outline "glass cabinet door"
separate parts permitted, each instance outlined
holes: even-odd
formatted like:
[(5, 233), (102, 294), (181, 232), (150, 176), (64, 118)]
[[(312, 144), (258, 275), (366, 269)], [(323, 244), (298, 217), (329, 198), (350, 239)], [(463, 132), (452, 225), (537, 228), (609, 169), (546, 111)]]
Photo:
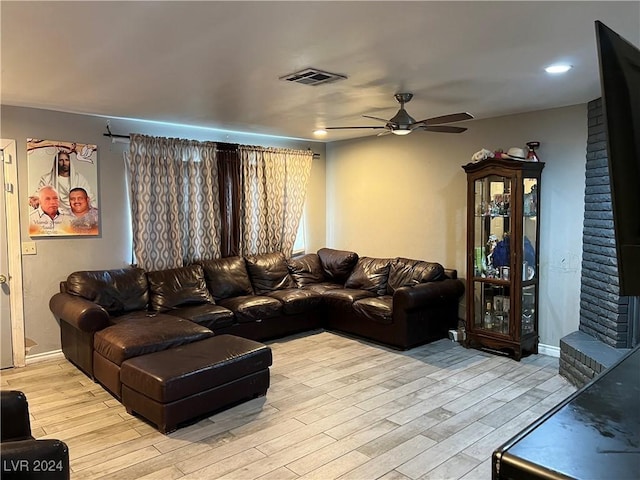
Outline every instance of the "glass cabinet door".
[(522, 287), (521, 310), (521, 335), (535, 333), (537, 321), (536, 302), (537, 274), (537, 259), (535, 247), (538, 243), (537, 238), (538, 227), (537, 223), (538, 201), (538, 179), (524, 177), (523, 182), (522, 215)]
[(474, 288), (474, 328), (509, 335), (510, 288), (510, 241), (512, 221), (512, 206), (511, 201), (512, 177), (490, 175), (474, 181), (474, 230), (473, 234), (474, 256), (473, 262), (475, 279)]

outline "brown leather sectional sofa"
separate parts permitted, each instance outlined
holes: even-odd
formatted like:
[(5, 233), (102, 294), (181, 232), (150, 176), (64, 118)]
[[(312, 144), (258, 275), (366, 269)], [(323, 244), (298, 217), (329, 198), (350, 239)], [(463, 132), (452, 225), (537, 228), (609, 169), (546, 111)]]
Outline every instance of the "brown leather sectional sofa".
[[(400, 258), (382, 258), (360, 257), (354, 252), (323, 248), (317, 252), (288, 260), (280, 253), (207, 260), (181, 268), (148, 272), (138, 268), (73, 272), (61, 286), (61, 291), (50, 299), (50, 309), (60, 319), (62, 350), (69, 360), (119, 398), (123, 394), (122, 365), (130, 359), (163, 351), (166, 363), (172, 349), (226, 334), (259, 341), (285, 336), (298, 332), (324, 328), (354, 335), (399, 349), (406, 349), (447, 336), (447, 329), (457, 326), (458, 302), (465, 289), (455, 270), (446, 270), (436, 263)], [(199, 343), (201, 350), (208, 343)]]

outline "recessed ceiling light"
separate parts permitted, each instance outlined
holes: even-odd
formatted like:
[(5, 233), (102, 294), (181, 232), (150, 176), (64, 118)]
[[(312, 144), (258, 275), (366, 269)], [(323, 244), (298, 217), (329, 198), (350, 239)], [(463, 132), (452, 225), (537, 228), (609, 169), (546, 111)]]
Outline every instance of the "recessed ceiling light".
[(546, 73), (555, 74), (565, 73), (571, 69), (572, 67), (571, 65), (563, 64), (554, 64), (556, 65), (551, 65), (545, 68)]
[(323, 129), (316, 129), (313, 133), (314, 135), (319, 136), (323, 136), (327, 135), (327, 131)]

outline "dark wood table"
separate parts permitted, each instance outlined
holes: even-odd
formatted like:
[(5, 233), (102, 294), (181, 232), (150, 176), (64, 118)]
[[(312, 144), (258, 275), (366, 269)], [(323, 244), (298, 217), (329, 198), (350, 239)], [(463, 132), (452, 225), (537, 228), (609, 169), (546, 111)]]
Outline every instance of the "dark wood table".
[(492, 461), (492, 480), (526, 480), (533, 479), (640, 480), (640, 346), (629, 352), (611, 367), (503, 445), (494, 451)]

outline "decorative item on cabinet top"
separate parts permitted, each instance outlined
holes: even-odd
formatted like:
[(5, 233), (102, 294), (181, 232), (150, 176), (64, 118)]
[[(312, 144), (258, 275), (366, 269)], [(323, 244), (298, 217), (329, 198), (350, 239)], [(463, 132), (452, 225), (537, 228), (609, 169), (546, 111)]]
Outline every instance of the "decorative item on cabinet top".
[(500, 148), (493, 151), (483, 148), (472, 155), (471, 160), (473, 163), (492, 158), (501, 159), (506, 159), (520, 161), (539, 162), (539, 158), (535, 150), (535, 149), (540, 147), (540, 141), (531, 141), (526, 143), (527, 148), (527, 152), (525, 155), (525, 150), (520, 147), (510, 147), (506, 153)]

